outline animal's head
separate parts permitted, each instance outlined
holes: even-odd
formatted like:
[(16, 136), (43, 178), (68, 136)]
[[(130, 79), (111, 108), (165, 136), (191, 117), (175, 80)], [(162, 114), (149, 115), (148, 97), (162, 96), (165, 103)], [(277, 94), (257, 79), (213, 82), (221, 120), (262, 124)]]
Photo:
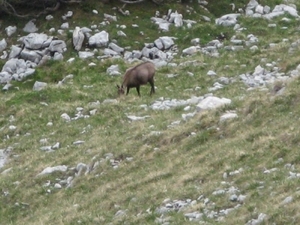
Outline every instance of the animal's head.
[(123, 85), (119, 86), (120, 85), (117, 85), (118, 93), (118, 95), (123, 95), (125, 93)]

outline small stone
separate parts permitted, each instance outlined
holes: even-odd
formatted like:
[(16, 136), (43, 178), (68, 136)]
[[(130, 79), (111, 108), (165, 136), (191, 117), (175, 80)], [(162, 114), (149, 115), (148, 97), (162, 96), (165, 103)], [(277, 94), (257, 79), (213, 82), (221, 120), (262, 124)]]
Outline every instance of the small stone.
[(69, 115), (65, 113), (64, 112), (61, 116), (61, 118), (68, 122), (72, 120), (71, 119)]
[(54, 186), (54, 188), (59, 189), (63, 188), (62, 187), (59, 183), (56, 183)]
[(73, 142), (74, 145), (78, 145), (83, 144), (86, 142), (84, 141), (78, 140), (80, 141), (77, 141)]
[(281, 205), (285, 205), (292, 202), (293, 201), (293, 197), (291, 196), (287, 197), (281, 202)]
[(60, 143), (58, 142), (52, 146), (52, 149), (59, 149), (60, 147)]
[(9, 130), (16, 130), (17, 127), (13, 125), (10, 125), (9, 128)]

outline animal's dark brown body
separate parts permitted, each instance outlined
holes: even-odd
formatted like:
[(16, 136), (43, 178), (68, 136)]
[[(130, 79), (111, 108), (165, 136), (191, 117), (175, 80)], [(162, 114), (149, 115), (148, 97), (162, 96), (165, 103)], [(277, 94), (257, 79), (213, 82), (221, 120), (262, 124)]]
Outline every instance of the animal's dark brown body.
[(155, 67), (153, 63), (149, 62), (145, 62), (133, 67), (128, 69), (125, 73), (123, 78), (123, 82), (121, 86), (122, 87), (118, 86), (117, 85), (119, 94), (124, 94), (124, 90), (125, 86), (127, 88), (126, 95), (129, 93), (130, 88), (134, 88), (135, 87), (139, 96), (140, 96), (140, 87), (141, 85), (145, 85), (149, 82), (151, 86), (150, 96), (153, 93), (155, 93), (154, 83)]

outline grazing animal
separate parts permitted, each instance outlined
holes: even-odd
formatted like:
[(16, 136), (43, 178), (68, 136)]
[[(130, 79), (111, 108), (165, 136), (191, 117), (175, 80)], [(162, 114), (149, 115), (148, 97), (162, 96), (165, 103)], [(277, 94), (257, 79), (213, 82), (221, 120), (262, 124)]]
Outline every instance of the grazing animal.
[(121, 86), (117, 85), (118, 90), (118, 94), (120, 95), (125, 93), (124, 89), (127, 88), (126, 96), (127, 95), (128, 95), (130, 88), (136, 88), (139, 97), (140, 95), (140, 87), (141, 85), (145, 85), (149, 82), (151, 86), (150, 96), (153, 93), (155, 93), (154, 83), (155, 67), (153, 63), (149, 62), (145, 62), (133, 67), (128, 69), (125, 73), (123, 78), (123, 82)]

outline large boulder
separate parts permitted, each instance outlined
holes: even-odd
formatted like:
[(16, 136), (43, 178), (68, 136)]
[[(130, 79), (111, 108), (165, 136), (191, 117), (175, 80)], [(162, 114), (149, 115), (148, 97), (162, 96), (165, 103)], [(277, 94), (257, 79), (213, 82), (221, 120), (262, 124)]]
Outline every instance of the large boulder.
[(74, 30), (73, 33), (73, 45), (75, 50), (78, 51), (81, 49), (84, 39), (84, 37), (85, 37), (83, 32), (80, 28), (80, 27), (77, 26)]
[(88, 42), (89, 44), (89, 46), (94, 47), (106, 47), (108, 45), (109, 39), (109, 33), (106, 32), (106, 31), (102, 31), (90, 37)]
[(199, 102), (196, 107), (198, 112), (199, 111), (205, 110), (218, 108), (224, 106), (228, 104), (231, 104), (231, 100), (226, 98), (221, 98), (213, 96), (208, 96)]
[(27, 49), (37, 50), (48, 47), (50, 44), (53, 38), (54, 37), (49, 37), (48, 35), (41, 33), (42, 34), (36, 33), (31, 33), (19, 39), (19, 41), (20, 41), (24, 44)]

